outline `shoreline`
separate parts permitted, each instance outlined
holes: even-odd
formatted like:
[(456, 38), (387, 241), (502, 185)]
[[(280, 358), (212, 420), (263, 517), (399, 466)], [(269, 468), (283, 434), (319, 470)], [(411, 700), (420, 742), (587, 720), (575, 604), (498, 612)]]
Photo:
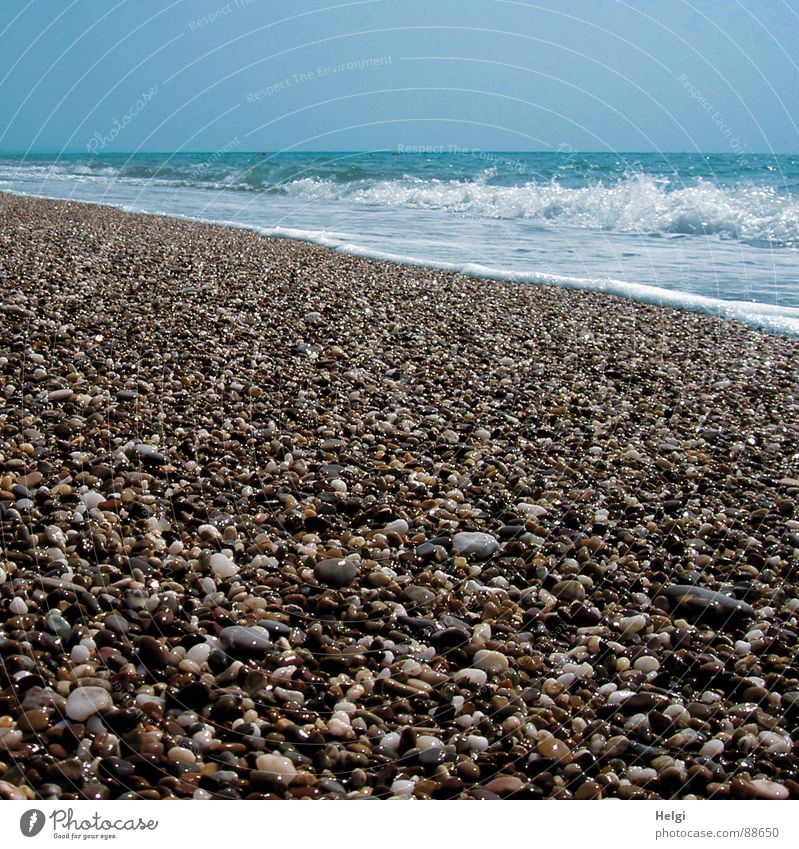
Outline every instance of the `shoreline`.
[[(462, 269), (448, 262), (430, 263), (385, 251), (373, 252), (348, 244), (337, 245), (335, 239), (313, 237), (312, 232), (283, 227), (269, 228), (265, 231), (251, 224), (242, 224), (231, 221), (214, 221), (181, 214), (130, 210), (109, 202), (78, 200), (23, 193), (0, 191), (0, 196), (27, 198), (111, 209), (125, 214), (149, 216), (249, 232), (266, 239), (284, 239), (323, 248), (341, 254), (387, 264), (451, 274), (489, 282), (550, 287), (618, 298), (634, 303), (704, 315), (723, 321), (731, 321), (766, 334), (799, 340), (799, 319), (787, 317), (773, 305), (757, 301), (729, 300), (651, 285), (609, 278), (587, 280), (575, 277), (541, 272), (509, 272), (473, 263)], [(756, 315), (740, 316), (743, 308), (757, 310)]]
[(79, 203), (0, 194), (0, 528), (0, 794), (9, 798), (709, 798), (799, 798), (794, 729), (799, 708), (796, 498), (799, 494), (799, 341), (709, 315), (583, 290), (491, 280), (365, 258), (246, 230)]

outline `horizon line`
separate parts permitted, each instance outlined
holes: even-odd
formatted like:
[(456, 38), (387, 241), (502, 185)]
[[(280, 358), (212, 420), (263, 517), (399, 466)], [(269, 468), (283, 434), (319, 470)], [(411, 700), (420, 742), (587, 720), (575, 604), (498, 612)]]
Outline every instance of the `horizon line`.
[(388, 154), (406, 156), (472, 155), (476, 153), (497, 154), (548, 155), (614, 155), (618, 156), (641, 155), (714, 155), (740, 158), (748, 156), (798, 156), (799, 151), (781, 152), (754, 150), (737, 153), (731, 151), (707, 150), (584, 150), (576, 149), (550, 150), (512, 150), (473, 148), (452, 145), (445, 150), (443, 145), (401, 145), (407, 148), (429, 148), (417, 150), (397, 150), (392, 148), (340, 150), (287, 150), (275, 151), (254, 149), (237, 151), (207, 150), (180, 151), (160, 150), (128, 151), (111, 151), (100, 153), (91, 153), (82, 149), (21, 151), (0, 149), (0, 156), (57, 156), (82, 154), (99, 158), (103, 156), (123, 156), (158, 155), (181, 156), (199, 155), (228, 156), (259, 155), (277, 156), (284, 155), (355, 154)]

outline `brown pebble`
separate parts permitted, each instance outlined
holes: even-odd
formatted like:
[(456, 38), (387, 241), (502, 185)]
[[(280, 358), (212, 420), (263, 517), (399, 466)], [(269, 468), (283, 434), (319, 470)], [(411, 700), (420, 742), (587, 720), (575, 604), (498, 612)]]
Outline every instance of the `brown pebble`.
[(500, 796), (506, 796), (511, 795), (523, 789), (525, 785), (524, 781), (517, 776), (504, 775), (500, 775), (491, 780), (485, 785), (485, 789)]

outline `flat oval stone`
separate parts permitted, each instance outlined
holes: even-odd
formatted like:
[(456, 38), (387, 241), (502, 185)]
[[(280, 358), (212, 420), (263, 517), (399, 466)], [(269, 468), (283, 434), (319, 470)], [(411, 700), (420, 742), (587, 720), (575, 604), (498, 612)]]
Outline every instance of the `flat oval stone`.
[(277, 778), (287, 783), (296, 776), (296, 768), (290, 759), (283, 756), (271, 754), (262, 754), (257, 757), (256, 762), (256, 768), (260, 771), (268, 774), (272, 777)]
[(452, 538), (452, 546), (462, 555), (471, 555), (478, 559), (488, 559), (499, 547), (499, 543), (491, 534), (480, 532), (459, 532)]
[(88, 490), (80, 495), (80, 498), (84, 505), (90, 510), (96, 508), (98, 505), (106, 500), (106, 496), (103, 494), (92, 490)]
[(53, 390), (48, 393), (47, 400), (54, 402), (60, 402), (70, 400), (75, 397), (73, 391), (67, 387), (62, 389)]
[(219, 637), (225, 649), (230, 651), (265, 652), (270, 648), (271, 642), (267, 634), (261, 630), (242, 626), (230, 626), (225, 628), (220, 632)]
[(507, 775), (499, 775), (486, 784), (485, 788), (491, 792), (500, 795), (509, 795), (518, 792), (525, 787), (524, 781), (517, 776)]
[(755, 779), (743, 782), (743, 789), (750, 795), (756, 798), (772, 800), (781, 800), (788, 799), (789, 793), (787, 788), (777, 782), (766, 779)]
[(145, 443), (141, 443), (135, 446), (134, 450), (141, 462), (148, 465), (157, 466), (166, 464), (167, 460), (166, 456), (158, 452), (155, 447)]
[(113, 707), (112, 697), (103, 687), (87, 686), (77, 688), (70, 693), (66, 703), (66, 712), (69, 718), (79, 722), (82, 722), (102, 710)]
[(282, 637), (287, 637), (290, 635), (291, 631), (290, 627), (285, 623), (269, 619), (258, 620), (258, 626), (264, 628), (270, 635), (274, 639), (278, 639)]
[(344, 559), (326, 559), (317, 563), (314, 569), (314, 573), (317, 579), (331, 586), (341, 588), (345, 587), (351, 584), (358, 572), (357, 564), (352, 561)]
[(442, 747), (431, 747), (420, 752), (418, 756), (419, 763), (425, 766), (430, 767), (437, 766), (445, 763), (454, 761), (456, 756)]
[(671, 585), (665, 589), (665, 593), (670, 597), (676, 600), (678, 604), (684, 604), (702, 610), (714, 611), (719, 613), (736, 614), (746, 616), (754, 616), (754, 609), (747, 603), (720, 592), (703, 587), (691, 585)]
[(487, 680), (487, 675), (484, 670), (475, 668), (466, 668), (452, 672), (452, 677), (454, 681), (466, 681), (471, 684), (478, 686), (482, 686), (486, 684)]
[(548, 736), (538, 742), (537, 747), (538, 754), (545, 758), (555, 761), (560, 764), (565, 765), (572, 762), (572, 757), (571, 752), (567, 744), (552, 736)]
[(475, 653), (473, 660), (474, 667), (490, 674), (495, 673), (502, 672), (508, 669), (509, 662), (506, 656), (500, 652), (486, 649), (481, 649)]

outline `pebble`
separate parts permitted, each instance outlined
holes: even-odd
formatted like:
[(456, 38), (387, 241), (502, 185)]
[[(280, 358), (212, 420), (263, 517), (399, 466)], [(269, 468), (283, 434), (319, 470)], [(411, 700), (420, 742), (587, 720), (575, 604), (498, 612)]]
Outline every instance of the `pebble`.
[(262, 654), (270, 650), (271, 644), (268, 634), (259, 629), (235, 625), (224, 628), (220, 631), (219, 636), (220, 641), (226, 650), (258, 653)]
[(563, 742), (551, 735), (547, 734), (537, 743), (536, 750), (538, 754), (545, 758), (556, 762), (560, 764), (567, 764), (572, 762), (572, 755), (568, 746)]
[(633, 664), (633, 669), (646, 673), (652, 673), (658, 671), (660, 668), (660, 661), (656, 658), (652, 656), (643, 656), (638, 658), (637, 658)]
[(721, 740), (715, 739), (709, 741), (702, 746), (700, 750), (700, 755), (709, 758), (715, 758), (721, 755), (725, 750), (725, 745)]
[(494, 537), (489, 534), (480, 532), (458, 532), (452, 539), (452, 547), (464, 556), (470, 555), (479, 560), (487, 560), (499, 547), (499, 543)]
[(636, 634), (644, 630), (647, 625), (647, 618), (641, 614), (636, 614), (620, 619), (619, 626), (622, 632), (626, 634)]
[(94, 714), (113, 707), (113, 701), (108, 691), (101, 687), (95, 686), (81, 686), (72, 691), (69, 695), (66, 702), (66, 712), (69, 718), (80, 722), (84, 721)]
[(457, 681), (466, 681), (471, 684), (475, 684), (480, 687), (488, 681), (488, 677), (483, 669), (468, 669), (459, 669), (452, 673), (452, 677)]
[(575, 580), (565, 580), (557, 583), (552, 589), (552, 595), (565, 601), (584, 601), (586, 597), (586, 593), (583, 584)]
[(209, 561), (209, 565), (214, 576), (219, 580), (226, 580), (237, 575), (239, 571), (239, 567), (228, 553), (218, 552), (211, 555)]
[(294, 765), (290, 759), (286, 757), (274, 754), (261, 754), (256, 759), (256, 768), (260, 771), (265, 773), (286, 783), (290, 783), (297, 775), (297, 771)]
[(712, 611), (724, 614), (746, 616), (750, 617), (754, 615), (754, 610), (751, 605), (720, 592), (703, 587), (690, 585), (670, 585), (665, 591), (667, 595), (676, 600), (679, 604), (684, 605), (704, 611)]
[(358, 569), (357, 564), (350, 560), (342, 559), (327, 559), (319, 562), (314, 569), (314, 573), (318, 580), (331, 586), (339, 588), (343, 588), (349, 586), (358, 574)]
[(474, 667), (479, 670), (482, 670), (490, 674), (494, 674), (506, 671), (509, 666), (508, 658), (500, 652), (486, 649), (480, 649), (475, 654), (473, 658)]
[(525, 786), (525, 782), (517, 776), (511, 775), (500, 775), (490, 781), (485, 785), (485, 789), (500, 796), (509, 796), (522, 790)]
[(23, 599), (16, 597), (9, 604), (8, 608), (10, 613), (17, 615), (23, 615), (28, 612), (28, 608)]
[(790, 795), (788, 789), (783, 785), (775, 781), (764, 779), (754, 779), (752, 780), (744, 780), (741, 785), (746, 794), (755, 798), (771, 800), (781, 800), (788, 799)]

